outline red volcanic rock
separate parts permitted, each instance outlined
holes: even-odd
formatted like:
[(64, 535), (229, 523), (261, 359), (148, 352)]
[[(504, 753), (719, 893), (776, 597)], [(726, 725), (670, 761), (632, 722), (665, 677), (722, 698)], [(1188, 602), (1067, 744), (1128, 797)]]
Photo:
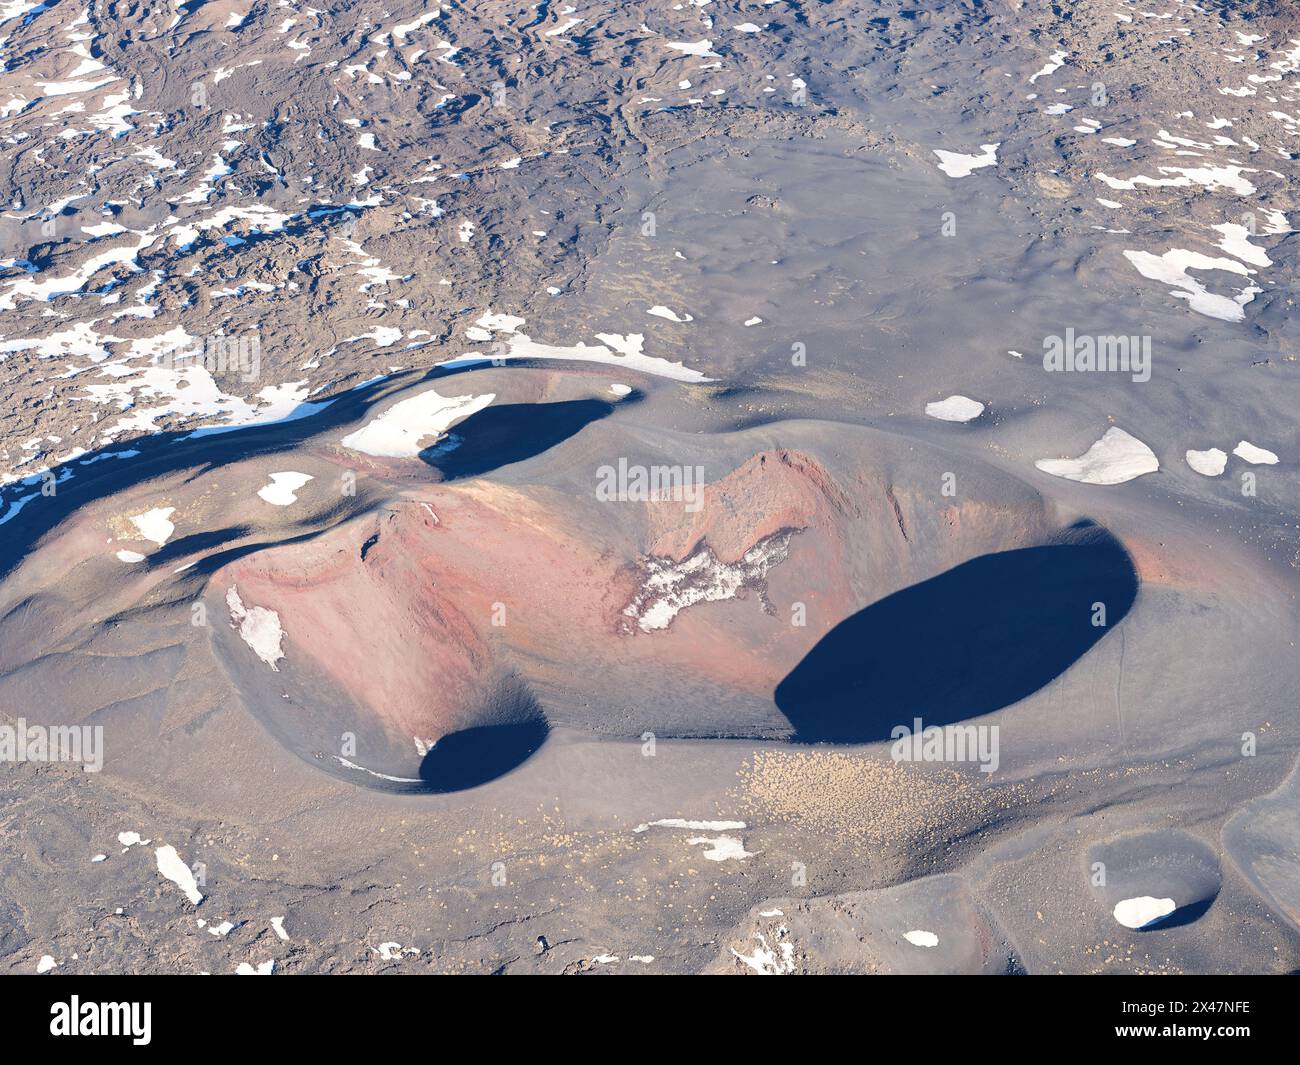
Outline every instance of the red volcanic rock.
[(307, 661), (379, 716), (398, 735), (434, 738), (469, 724), (464, 712), (479, 698), (490, 680), (491, 650), (473, 619), (436, 586), (421, 554), (400, 549), (415, 539), (408, 530), (391, 544), (383, 544), (383, 532), (402, 528), (396, 514), (380, 519), (380, 541), (361, 553), (375, 525), (359, 523), (316, 541), (267, 550), (234, 563), (223, 576), (238, 586), (244, 601), (276, 611), (286, 634), (284, 646), (288, 660)]
[(649, 554), (681, 561), (694, 553), (705, 540), (723, 563), (735, 563), (758, 542), (784, 530), (827, 527), (856, 513), (855, 506), (816, 459), (796, 451), (770, 450), (754, 456), (731, 473), (705, 486), (703, 506), (692, 514), (683, 502), (655, 502), (648, 505), (652, 545)]
[(284, 634), (282, 670), (302, 668), (325, 675), (398, 738), (428, 740), (501, 719), (500, 690), (507, 679), (580, 694), (582, 706), (649, 699), (660, 687), (764, 700), (821, 638), (854, 612), (907, 584), (926, 579), (974, 555), (1031, 541), (1042, 509), (953, 502), (936, 506), (935, 496), (897, 486), (874, 464), (841, 481), (805, 452), (770, 449), (704, 487), (702, 507), (693, 512), (685, 502), (605, 502), (540, 486), (511, 486), (480, 479), (422, 485), (383, 511), (306, 541), (247, 555), (223, 571), (217, 585), (237, 584), (245, 603), (276, 611)]
[[(624, 611), (642, 586), (644, 560), (636, 544), (611, 542), (606, 504), (565, 498), (548, 489), (523, 489), (482, 481), (426, 486), (378, 518), (355, 522), (308, 542), (266, 550), (229, 565), (218, 584), (237, 584), (246, 603), (276, 611), (284, 632), (285, 669), (297, 663), (321, 671), (398, 735), (432, 739), (482, 722), (495, 683), (514, 670), (563, 687), (603, 672), (626, 677), (665, 668), (756, 693), (767, 693), (815, 639), (821, 626), (799, 631), (753, 596), (740, 607), (754, 623), (721, 625), (713, 604), (692, 606), (661, 631), (631, 636)], [(817, 528), (817, 540), (795, 535), (790, 545), (826, 595), (837, 582), (839, 529), (853, 506), (817, 463), (795, 453), (772, 452), (757, 456), (707, 490), (704, 509), (695, 515), (674, 504), (642, 504), (656, 554), (684, 556), (706, 546), (728, 563), (776, 533)]]

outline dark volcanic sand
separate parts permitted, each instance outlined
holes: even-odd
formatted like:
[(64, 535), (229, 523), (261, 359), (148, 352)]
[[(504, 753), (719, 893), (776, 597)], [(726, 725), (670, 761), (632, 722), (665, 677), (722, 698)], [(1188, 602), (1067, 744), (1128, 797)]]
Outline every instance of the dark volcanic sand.
[[(101, 9), (67, 1), (3, 12), (5, 161), (0, 263), (0, 725), (103, 727), (102, 772), (65, 762), (0, 765), (0, 970), (222, 973), (273, 962), (275, 972), (1289, 972), (1300, 968), (1299, 667), (1294, 145), (1300, 104), (1300, 24), (1286, 4), (798, 3), (558, 8), (505, 3), (426, 7)], [(999, 763), (894, 761), (890, 731), (923, 722), (997, 730)], [(1065, 334), (1150, 341), (1150, 372), (1048, 372), (1042, 353)], [(604, 468), (689, 471), (698, 499), (607, 498)], [(197, 907), (158, 869), (158, 847), (201, 869)], [(1132, 900), (1169, 901), (1169, 913), (1136, 929), (1116, 918)], [(926, 415), (954, 395), (984, 405), (967, 424)], [(256, 354), (255, 366), (175, 361), (178, 351)]]

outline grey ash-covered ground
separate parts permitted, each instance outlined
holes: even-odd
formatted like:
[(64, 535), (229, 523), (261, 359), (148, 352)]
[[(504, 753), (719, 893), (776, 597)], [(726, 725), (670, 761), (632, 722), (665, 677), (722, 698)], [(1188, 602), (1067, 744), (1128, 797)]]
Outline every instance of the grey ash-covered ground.
[[(957, 2), (353, 3), (317, 8), (291, 0), (167, 4), (2, 0), (0, 41), (0, 728), (101, 727), (104, 766), (12, 758), (0, 765), (0, 970), (16, 972), (1289, 972), (1300, 968), (1300, 665), (1300, 387), (1297, 383), (1295, 157), (1300, 150), (1300, 21), (1288, 3), (1085, 0), (1067, 5)], [(915, 718), (998, 729), (998, 763), (896, 761), (887, 735)], [(1049, 370), (1043, 354), (1064, 337), (1130, 339), (1150, 361), (1117, 371)], [(647, 495), (635, 477), (649, 469), (680, 490)]]

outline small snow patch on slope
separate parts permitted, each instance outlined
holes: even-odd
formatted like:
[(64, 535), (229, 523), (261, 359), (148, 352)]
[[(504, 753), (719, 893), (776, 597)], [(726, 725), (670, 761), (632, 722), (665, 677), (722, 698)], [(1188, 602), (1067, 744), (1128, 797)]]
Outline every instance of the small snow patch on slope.
[(753, 856), (753, 852), (746, 851), (742, 840), (736, 837), (725, 835), (713, 837), (702, 836), (688, 838), (686, 842), (691, 846), (704, 845), (703, 855), (708, 860), (719, 862), (730, 860), (741, 860)]
[(1233, 223), (1224, 223), (1210, 227), (1222, 235), (1217, 246), (1231, 255), (1252, 265), (1263, 268), (1271, 266), (1272, 262), (1265, 250), (1250, 242), (1251, 231), (1246, 226)]
[(443, 368), (457, 368), (481, 365), (493, 360), (530, 359), (547, 360), (567, 360), (601, 363), (684, 382), (706, 382), (712, 379), (677, 362), (645, 355), (642, 350), (645, 335), (633, 333), (627, 334), (597, 333), (596, 338), (601, 344), (552, 345), (535, 341), (527, 335), (516, 331), (524, 320), (510, 315), (484, 315), (466, 335), (471, 340), (486, 342), (493, 333), (506, 333), (510, 337), (504, 351), (495, 351), (492, 360), (476, 352), (468, 352), (458, 358), (439, 363)]
[(1111, 427), (1082, 457), (1071, 459), (1040, 459), (1035, 462), (1036, 468), (1051, 475), (1088, 484), (1111, 485), (1122, 483), (1159, 469), (1159, 463), (1154, 453), (1146, 444), (1117, 427)]
[(236, 586), (231, 586), (226, 595), (226, 602), (230, 611), (232, 623), (237, 627), (241, 638), (273, 671), (278, 671), (277, 661), (284, 657), (281, 644), (284, 635), (277, 613), (266, 608), (254, 606), (245, 608)]
[(268, 503), (279, 506), (287, 506), (297, 501), (296, 492), (312, 479), (313, 476), (297, 472), (288, 471), (271, 473), (271, 482), (258, 490), (257, 495)]
[(1222, 474), (1226, 466), (1227, 454), (1217, 447), (1202, 451), (1189, 449), (1185, 453), (1185, 458), (1191, 469), (1202, 475), (1212, 477)]
[(1178, 289), (1174, 294), (1175, 298), (1187, 300), (1191, 309), (1206, 316), (1229, 322), (1239, 322), (1245, 319), (1244, 306), (1262, 291), (1258, 286), (1248, 285), (1235, 296), (1229, 297), (1212, 293), (1198, 280), (1189, 274), (1188, 270), (1221, 270), (1242, 275), (1249, 275), (1250, 271), (1235, 259), (1207, 256), (1201, 253), (1174, 248), (1158, 256), (1148, 252), (1125, 250), (1123, 254), (1143, 276)]
[(1120, 924), (1131, 929), (1140, 929), (1148, 926), (1173, 912), (1176, 908), (1174, 900), (1170, 898), (1159, 899), (1149, 896), (1141, 896), (1120, 901), (1114, 908), (1113, 915)]
[(687, 323), (693, 320), (693, 316), (686, 314), (679, 316), (676, 312), (664, 305), (657, 305), (648, 309), (646, 313), (677, 323)]
[(1273, 452), (1256, 446), (1242, 439), (1234, 449), (1233, 453), (1244, 460), (1253, 464), (1275, 464), (1279, 463), (1279, 457)]
[(131, 517), (131, 521), (139, 532), (142, 538), (149, 540), (161, 546), (165, 544), (174, 531), (176, 525), (168, 519), (175, 511), (174, 506), (165, 508), (155, 508), (144, 513)]
[(1001, 143), (981, 144), (981, 154), (965, 154), (935, 149), (934, 154), (939, 157), (939, 168), (950, 177), (961, 178), (968, 176), (976, 169), (997, 165), (996, 152)]
[(944, 400), (928, 403), (925, 408), (925, 412), (928, 416), (941, 420), (955, 422), (968, 422), (980, 416), (986, 408), (984, 404), (961, 395), (954, 395)]
[[(769, 946), (766, 937), (761, 933), (756, 933), (757, 946), (751, 955), (743, 955), (731, 947), (731, 953), (753, 971), (762, 975), (780, 975), (792, 973), (795, 967), (793, 943), (785, 942), (775, 943), (775, 949)], [(778, 932), (778, 937), (783, 938), (786, 931), (782, 928)]]
[(193, 873), (181, 858), (173, 846), (166, 845), (156, 848), (156, 860), (159, 873), (179, 887), (191, 903), (196, 906), (202, 901), (204, 896), (200, 893)]
[(1032, 84), (1042, 77), (1050, 75), (1062, 67), (1068, 57), (1068, 53), (1062, 51), (1058, 51), (1053, 53), (1043, 66), (1034, 74), (1029, 79), (1029, 83)]
[(665, 42), (666, 46), (685, 55), (704, 57), (715, 57), (719, 55), (712, 50), (712, 40), (703, 39), (697, 42)]
[(494, 393), (476, 396), (445, 397), (431, 389), (396, 404), (361, 429), (343, 438), (342, 443), (344, 447), (377, 457), (414, 458), (420, 454), (422, 441), (443, 434), (455, 423), (487, 407), (496, 398)]
[(742, 588), (754, 588), (762, 599), (767, 571), (788, 558), (790, 533), (777, 533), (755, 544), (736, 563), (725, 563), (717, 557), (706, 543), (681, 563), (669, 558), (651, 557), (645, 560), (645, 576), (641, 589), (623, 611), (624, 616), (634, 619), (640, 630), (647, 633), (667, 628), (680, 611), (701, 602), (713, 602), (735, 598)]

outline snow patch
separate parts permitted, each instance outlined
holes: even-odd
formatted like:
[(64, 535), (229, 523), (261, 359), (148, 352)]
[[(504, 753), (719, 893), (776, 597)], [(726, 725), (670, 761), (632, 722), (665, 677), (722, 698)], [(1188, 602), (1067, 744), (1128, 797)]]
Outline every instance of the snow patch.
[(1073, 459), (1040, 459), (1035, 462), (1036, 468), (1051, 475), (1088, 484), (1111, 485), (1122, 483), (1159, 470), (1159, 463), (1153, 451), (1144, 443), (1118, 427), (1111, 427), (1083, 456)]
[(1068, 57), (1068, 53), (1061, 51), (1057, 51), (1051, 55), (1042, 68), (1041, 68), (1029, 78), (1029, 83), (1032, 84), (1040, 78), (1051, 74), (1062, 67)]
[(1170, 898), (1159, 899), (1149, 896), (1141, 896), (1120, 901), (1114, 908), (1113, 915), (1119, 924), (1131, 929), (1143, 929), (1173, 912), (1176, 908), (1174, 900)]
[(746, 851), (742, 840), (732, 836), (723, 835), (714, 837), (700, 836), (687, 839), (687, 844), (692, 846), (704, 845), (703, 856), (708, 860), (719, 862), (729, 860), (741, 860), (753, 856), (752, 852)]
[(265, 501), (277, 506), (287, 506), (297, 501), (296, 492), (314, 478), (310, 475), (291, 471), (271, 473), (271, 482), (258, 490), (257, 495)]
[(175, 848), (169, 844), (156, 848), (156, 860), (159, 873), (180, 888), (192, 905), (199, 905), (204, 897), (198, 889), (193, 872), (180, 857)]
[(687, 323), (693, 320), (693, 316), (687, 314), (680, 316), (675, 312), (669, 308), (663, 305), (657, 305), (647, 310), (647, 313), (677, 323)]
[(666, 46), (671, 49), (686, 55), (702, 57), (718, 57), (718, 54), (712, 51), (712, 40), (704, 39), (697, 42), (665, 42)]
[(277, 661), (284, 657), (281, 645), (284, 634), (277, 613), (266, 608), (256, 606), (245, 608), (236, 586), (231, 586), (226, 595), (226, 602), (230, 611), (232, 623), (237, 626), (241, 639), (274, 671), (278, 671)]
[(431, 389), (415, 396), (397, 403), (359, 430), (343, 438), (341, 442), (345, 448), (378, 457), (417, 458), (422, 450), (421, 442), (431, 437), (439, 438), (454, 424), (490, 405), (496, 399), (494, 392), (479, 396), (470, 395), (446, 397)]
[(1252, 464), (1275, 464), (1279, 463), (1279, 457), (1273, 452), (1256, 446), (1242, 439), (1234, 449), (1233, 454)]
[(961, 395), (954, 395), (944, 400), (928, 403), (925, 408), (925, 413), (929, 416), (941, 420), (953, 422), (968, 422), (980, 416), (986, 408), (984, 404)]
[(964, 154), (935, 149), (934, 154), (940, 158), (939, 168), (950, 177), (961, 178), (968, 176), (976, 169), (997, 165), (996, 150), (1000, 147), (1000, 142), (981, 145), (981, 154)]
[[(629, 334), (596, 333), (600, 345), (577, 344), (569, 346), (544, 344), (533, 340), (525, 334), (517, 332), (518, 324), (505, 328), (483, 325), (488, 316), (478, 320), (481, 331), (472, 335), (485, 342), (493, 331), (509, 333), (508, 347), (488, 358), (473, 351), (438, 365), (444, 368), (458, 368), (484, 364), (494, 360), (524, 359), (580, 361), (602, 363), (683, 382), (707, 382), (712, 380), (698, 371), (686, 368), (683, 363), (645, 355), (642, 350), (645, 335), (633, 333)], [(512, 323), (522, 324), (523, 319), (502, 315)]]
[(155, 508), (144, 513), (131, 517), (131, 521), (136, 527), (142, 538), (149, 540), (161, 546), (165, 544), (175, 530), (175, 524), (168, 519), (175, 511), (174, 506), (164, 508)]
[[(750, 955), (744, 955), (731, 948), (731, 953), (743, 963), (757, 973), (764, 975), (780, 975), (792, 973), (795, 969), (793, 944), (783, 941), (775, 944), (775, 949), (769, 946), (766, 937), (761, 933), (756, 933), (757, 948)], [(784, 939), (785, 931), (782, 927), (777, 934), (780, 939)]]
[(1188, 449), (1185, 453), (1185, 458), (1189, 466), (1196, 472), (1205, 476), (1213, 477), (1221, 475), (1226, 467), (1227, 454), (1217, 447), (1202, 451)]
[(651, 557), (646, 560), (646, 575), (640, 590), (623, 611), (624, 616), (634, 619), (642, 632), (651, 632), (666, 629), (680, 611), (700, 602), (713, 602), (735, 598), (743, 586), (757, 588), (760, 592), (768, 570), (788, 558), (789, 532), (775, 534), (754, 545), (736, 563), (726, 563), (717, 558), (707, 543), (682, 562), (667, 558)]
[(1235, 259), (1208, 256), (1201, 253), (1174, 248), (1158, 256), (1147, 252), (1126, 250), (1123, 254), (1143, 276), (1180, 290), (1173, 293), (1175, 298), (1187, 300), (1192, 311), (1227, 322), (1239, 322), (1245, 320), (1244, 306), (1263, 290), (1250, 284), (1233, 297), (1212, 293), (1198, 280), (1189, 274), (1189, 270), (1221, 270), (1246, 276), (1251, 272)]

